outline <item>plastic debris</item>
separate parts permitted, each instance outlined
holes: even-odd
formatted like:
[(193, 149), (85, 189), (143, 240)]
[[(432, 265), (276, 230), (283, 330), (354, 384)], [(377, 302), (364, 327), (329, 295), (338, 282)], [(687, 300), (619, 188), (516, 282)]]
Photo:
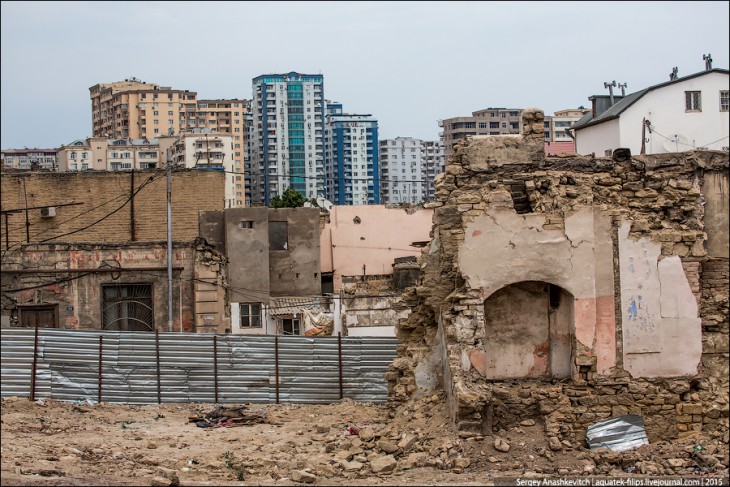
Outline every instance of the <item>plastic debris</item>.
[(640, 446), (649, 444), (642, 416), (638, 415), (624, 415), (618, 417), (609, 419), (595, 423), (588, 427), (586, 434), (587, 441), (591, 450), (602, 448), (607, 448), (613, 451), (626, 451)]

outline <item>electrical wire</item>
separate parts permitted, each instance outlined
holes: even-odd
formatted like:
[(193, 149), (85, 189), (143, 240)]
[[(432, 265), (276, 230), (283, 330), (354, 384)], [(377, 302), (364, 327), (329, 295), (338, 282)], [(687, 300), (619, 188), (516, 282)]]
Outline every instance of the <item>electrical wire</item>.
[[(361, 178), (345, 177), (346, 180), (351, 181), (376, 181), (387, 183), (428, 183), (433, 181), (433, 179), (416, 179), (410, 180), (378, 178)], [(274, 177), (283, 177), (304, 179), (311, 180), (311, 179), (318, 180), (327, 178), (328, 176), (323, 175), (317, 176), (301, 176), (289, 174), (274, 173), (268, 175)], [(251, 177), (254, 175), (249, 171), (237, 172), (224, 170), (220, 172), (223, 172), (227, 174), (241, 175)], [(255, 175), (264, 179), (265, 173), (257, 173)], [(329, 176), (330, 179), (336, 178), (336, 176)], [(436, 175), (443, 173), (441, 172)]]
[[(145, 187), (161, 175), (167, 170), (158, 170), (135, 189), (119, 207), (95, 221), (81, 228), (55, 236), (29, 243), (42, 243), (57, 239), (83, 231), (107, 219), (122, 209)], [(88, 214), (91, 211), (127, 195), (120, 195), (90, 209), (52, 227), (36, 234), (33, 237), (40, 235), (69, 222)], [(22, 242), (10, 247), (5, 251), (11, 251), (21, 247), (23, 244)]]
[(701, 145), (694, 145), (681, 142), (668, 137), (658, 132), (652, 124), (648, 125), (652, 133), (655, 133), (661, 137), (677, 145), (681, 145), (695, 149), (702, 148), (706, 148), (709, 146), (728, 138), (730, 136), (725, 136), (719, 139), (709, 143)]
[(92, 274), (90, 271), (86, 273), (82, 273), (75, 276), (60, 279), (50, 282), (21, 288), (9, 289), (3, 289), (3, 293), (16, 292), (31, 290), (45, 287), (64, 283), (79, 279), (86, 276)]

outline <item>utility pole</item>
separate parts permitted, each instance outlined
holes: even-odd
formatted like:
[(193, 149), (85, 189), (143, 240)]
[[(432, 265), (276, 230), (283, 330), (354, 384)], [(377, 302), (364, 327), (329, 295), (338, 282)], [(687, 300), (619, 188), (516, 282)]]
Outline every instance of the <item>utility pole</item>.
[(621, 94), (623, 98), (625, 95), (625, 88), (627, 87), (627, 83), (619, 83), (618, 86), (621, 90)]
[(171, 200), (171, 196), (172, 192), (171, 187), (171, 180), (172, 166), (168, 148), (167, 167), (167, 246), (168, 268), (168, 331), (173, 332), (173, 318), (172, 295), (172, 223)]

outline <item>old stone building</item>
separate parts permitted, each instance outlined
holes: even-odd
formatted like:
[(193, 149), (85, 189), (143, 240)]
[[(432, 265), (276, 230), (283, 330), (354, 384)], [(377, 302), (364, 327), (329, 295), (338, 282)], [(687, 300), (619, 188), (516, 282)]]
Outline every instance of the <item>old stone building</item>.
[(404, 298), (414, 312), (399, 324), (399, 355), (387, 373), (392, 400), (404, 401), (442, 388), (447, 393), (452, 419), (463, 436), (490, 434), (530, 417), (542, 422), (556, 449), (576, 444), (592, 422), (632, 412), (644, 416), (650, 440), (673, 438), (696, 430), (728, 441), (728, 152), (703, 151), (641, 156), (617, 149), (611, 159), (574, 156), (544, 158), (542, 112), (533, 108), (524, 112), (522, 135), (471, 138), (459, 144), (437, 183), (430, 245), (419, 260), (423, 274), (418, 286), (410, 288)]
[(168, 313), (167, 204), (165, 169), (135, 172), (51, 173), (28, 173), (4, 175), (2, 179), (2, 326), (53, 327), (68, 329), (90, 329), (159, 331), (222, 331), (227, 326), (224, 310), (225, 258), (198, 236), (198, 216), (200, 211), (223, 210), (225, 176), (219, 172), (188, 170), (174, 171), (171, 178), (173, 251), (172, 256), (172, 321)]

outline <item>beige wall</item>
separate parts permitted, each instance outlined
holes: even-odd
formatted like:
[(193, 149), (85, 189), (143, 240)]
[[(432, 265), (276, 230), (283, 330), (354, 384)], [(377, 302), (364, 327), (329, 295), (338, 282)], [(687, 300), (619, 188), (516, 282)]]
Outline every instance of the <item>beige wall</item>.
[(629, 238), (630, 222), (624, 222), (619, 229), (619, 245), (624, 368), (635, 377), (654, 377), (693, 376), (697, 374), (702, 352), (702, 333), (697, 301), (692, 292), (680, 258), (676, 256), (660, 256), (662, 252), (661, 244), (645, 238)]
[[(366, 206), (334, 206), (330, 213), (330, 223), (326, 224), (321, 236), (321, 254), (322, 272), (334, 272), (334, 287), (337, 292), (342, 286), (342, 276), (362, 275), (364, 265), (366, 275), (392, 274), (394, 258), (420, 255), (422, 249), (410, 245), (414, 242), (429, 241), (433, 210), (420, 208), (410, 215), (405, 209), (387, 208), (382, 205), (368, 205)], [(355, 223), (356, 218), (360, 223)]]
[[(29, 211), (29, 231), (32, 244), (46, 240), (69, 242), (124, 242), (132, 240), (132, 221), (134, 225), (135, 241), (166, 241), (167, 199), (165, 171), (149, 170), (132, 174), (128, 172), (39, 173), (5, 174), (1, 179), (1, 204), (3, 209), (24, 208), (23, 181), (26, 189), (28, 207), (36, 207), (74, 202), (83, 204), (70, 206), (57, 206), (55, 217), (45, 218), (40, 215), (40, 210)], [(223, 210), (224, 175), (216, 171), (175, 171), (172, 176), (172, 200), (173, 240), (178, 241), (190, 241), (198, 236), (198, 211)], [(26, 240), (25, 219), (23, 213), (12, 213), (9, 218), (8, 232), (10, 248), (24, 244)], [(136, 193), (134, 211), (128, 203), (132, 176), (135, 178)], [(0, 239), (5, 249), (5, 224), (0, 229)]]
[(544, 214), (516, 215), (512, 209), (491, 208), (488, 215), (477, 217), (466, 226), (463, 244), (459, 250), (458, 266), (472, 289), (481, 289), (483, 299), (512, 284), (527, 281), (538, 281), (559, 286), (572, 295), (576, 340), (591, 354), (595, 353), (598, 371), (604, 373), (615, 364), (613, 265), (610, 230), (610, 217), (602, 212), (586, 208), (566, 217), (564, 229), (552, 228)]

